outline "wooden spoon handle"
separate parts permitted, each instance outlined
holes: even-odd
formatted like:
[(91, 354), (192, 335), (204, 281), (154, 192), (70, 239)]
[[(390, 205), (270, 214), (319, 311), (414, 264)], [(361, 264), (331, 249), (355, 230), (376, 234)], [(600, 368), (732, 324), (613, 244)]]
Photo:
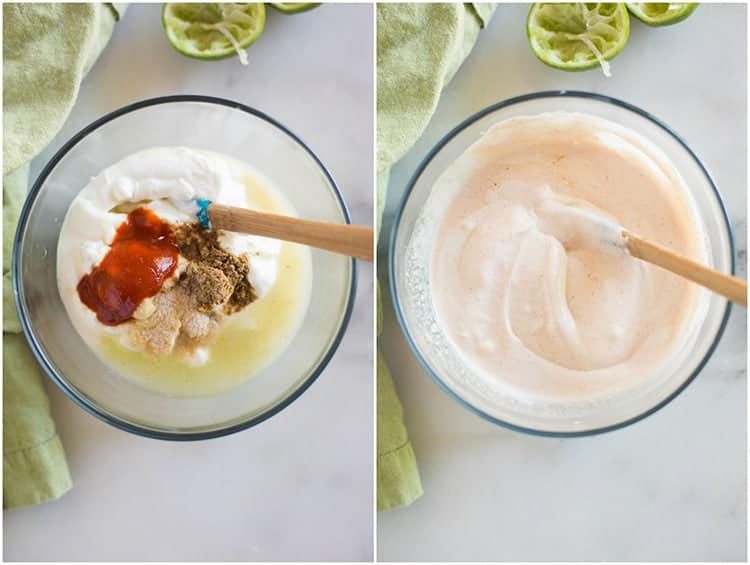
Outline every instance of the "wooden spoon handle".
[(709, 268), (660, 245), (625, 231), (623, 235), (626, 241), (626, 247), (632, 256), (656, 265), (705, 287), (746, 308), (747, 304), (747, 282), (743, 280)]
[(355, 257), (367, 261), (373, 262), (374, 246), (374, 231), (369, 227), (307, 220), (279, 215), (259, 212), (247, 209), (231, 207), (212, 203), (208, 208), (208, 215), (213, 228), (273, 238), (307, 245)]

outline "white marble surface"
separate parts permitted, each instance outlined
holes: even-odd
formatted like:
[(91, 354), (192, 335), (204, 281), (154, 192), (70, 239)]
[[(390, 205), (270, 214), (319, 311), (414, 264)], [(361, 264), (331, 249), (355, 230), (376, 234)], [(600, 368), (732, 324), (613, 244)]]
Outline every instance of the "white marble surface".
[[(466, 411), (434, 385), (412, 357), (387, 304), (383, 349), (392, 367), (421, 470), (425, 495), (410, 507), (378, 515), (378, 560), (746, 560), (746, 369), (747, 311), (735, 308), (722, 342), (707, 368), (683, 394), (657, 414), (627, 429), (597, 437), (565, 440), (530, 437), (496, 427)], [(735, 229), (739, 274), (746, 277), (746, 6), (702, 4), (690, 19), (673, 28), (651, 29), (633, 22), (628, 46), (612, 63), (613, 77), (607, 80), (599, 71), (571, 74), (551, 69), (538, 62), (528, 48), (525, 33), (526, 5), (501, 5), (470, 58), (450, 84), (423, 138), (393, 171), (391, 187), (403, 186), (424, 155), (449, 129), (473, 113), (497, 101), (532, 91), (567, 88), (610, 94), (650, 110), (680, 132), (703, 159), (723, 193)], [(388, 230), (399, 189), (390, 191), (384, 233)]]
[[(255, 428), (222, 439), (182, 444), (143, 439), (117, 430), (88, 415), (50, 385), (53, 409), (66, 450), (76, 487), (57, 502), (4, 513), (5, 560), (109, 561), (370, 560), (373, 554), (373, 492), (372, 267), (360, 264), (357, 302), (349, 329), (334, 359), (319, 380), (285, 411)], [(143, 98), (167, 94), (196, 93), (228, 97), (258, 108), (277, 118), (303, 138), (329, 167), (342, 190), (356, 223), (372, 223), (373, 59), (372, 5), (330, 5), (292, 18), (269, 12), (264, 35), (249, 51), (250, 67), (242, 67), (236, 59), (205, 63), (185, 58), (173, 50), (164, 39), (160, 18), (161, 5), (131, 5), (110, 44), (82, 86), (80, 97), (63, 131), (35, 163), (35, 171), (74, 132), (106, 112)]]

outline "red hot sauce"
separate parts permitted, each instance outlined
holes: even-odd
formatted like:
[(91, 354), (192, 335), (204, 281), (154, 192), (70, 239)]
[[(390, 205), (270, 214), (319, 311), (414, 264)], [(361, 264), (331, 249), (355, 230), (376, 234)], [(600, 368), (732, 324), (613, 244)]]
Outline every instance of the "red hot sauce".
[(148, 208), (139, 207), (128, 214), (126, 221), (119, 226), (108, 252), (99, 264), (79, 281), (77, 289), (81, 301), (96, 314), (98, 321), (109, 326), (116, 326), (130, 319), (137, 308), (143, 300), (158, 293), (164, 283), (173, 273), (177, 266), (179, 251), (171, 226)]

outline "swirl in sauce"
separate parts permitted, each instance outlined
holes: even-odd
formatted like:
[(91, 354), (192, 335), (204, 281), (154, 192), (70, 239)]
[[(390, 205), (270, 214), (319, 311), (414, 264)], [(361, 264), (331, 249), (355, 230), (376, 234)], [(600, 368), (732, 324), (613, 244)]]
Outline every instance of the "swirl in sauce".
[(557, 113), (511, 119), (495, 125), (442, 175), (433, 190), (452, 192), (440, 217), (433, 249), (430, 280), (433, 304), (441, 326), (464, 360), (491, 379), (509, 386), (529, 397), (559, 400), (590, 399), (632, 387), (650, 376), (680, 347), (700, 295), (699, 288), (659, 268), (633, 259), (594, 227), (585, 230), (579, 223), (581, 211), (600, 216), (700, 261), (707, 257), (690, 194), (675, 168), (655, 146), (632, 131), (599, 118), (581, 114)]

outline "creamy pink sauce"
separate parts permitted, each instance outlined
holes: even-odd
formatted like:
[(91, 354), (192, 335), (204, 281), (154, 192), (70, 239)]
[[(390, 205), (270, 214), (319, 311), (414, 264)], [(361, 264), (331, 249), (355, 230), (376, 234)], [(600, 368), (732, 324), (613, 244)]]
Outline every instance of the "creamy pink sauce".
[[(700, 261), (707, 260), (704, 239), (691, 197), (677, 171), (660, 150), (631, 130), (587, 114), (556, 113), (510, 119), (495, 125), (442, 175), (432, 192), (443, 194), (425, 207), (426, 216), (438, 221), (430, 272), (430, 287), (437, 320), (465, 362), (486, 376), (526, 397), (551, 400), (592, 400), (634, 387), (656, 374), (684, 344), (703, 291), (672, 274), (628, 256), (613, 240), (608, 221)], [(581, 223), (581, 213), (605, 220), (601, 222)]]

